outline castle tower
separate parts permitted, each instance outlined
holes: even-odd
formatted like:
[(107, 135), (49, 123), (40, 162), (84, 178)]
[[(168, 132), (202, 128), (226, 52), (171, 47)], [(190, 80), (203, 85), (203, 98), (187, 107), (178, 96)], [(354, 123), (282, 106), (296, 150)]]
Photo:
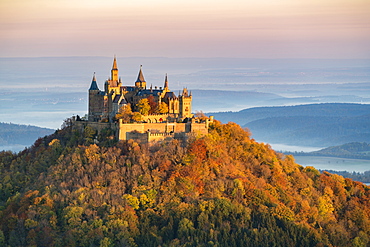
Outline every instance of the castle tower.
[(118, 69), (117, 64), (116, 57), (115, 55), (112, 68), (111, 73), (111, 80), (114, 81), (118, 81)]
[(141, 64), (140, 69), (137, 80), (136, 79), (135, 85), (136, 87), (142, 89), (146, 89), (146, 82), (143, 75), (142, 69), (142, 65)]
[(187, 88), (184, 88), (180, 96), (179, 97), (180, 115), (180, 118), (192, 118), (193, 116), (192, 112), (191, 114), (192, 104), (192, 95), (188, 93), (188, 92)]
[(90, 88), (89, 89), (89, 103), (88, 108), (89, 106), (88, 113), (88, 120), (91, 121), (98, 121), (101, 119), (101, 115), (103, 107), (102, 100), (102, 93), (99, 89), (97, 85), (96, 78), (94, 73)]

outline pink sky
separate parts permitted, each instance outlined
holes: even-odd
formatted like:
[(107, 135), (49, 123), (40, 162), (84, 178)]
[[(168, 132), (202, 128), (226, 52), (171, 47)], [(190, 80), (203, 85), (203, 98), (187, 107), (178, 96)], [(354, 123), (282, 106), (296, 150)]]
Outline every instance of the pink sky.
[(370, 58), (370, 0), (201, 0), (138, 0), (132, 1), (110, 0), (0, 0), (0, 57), (69, 56), (111, 56), (115, 54), (120, 57), (134, 56), (189, 57), (235, 57), (258, 58)]

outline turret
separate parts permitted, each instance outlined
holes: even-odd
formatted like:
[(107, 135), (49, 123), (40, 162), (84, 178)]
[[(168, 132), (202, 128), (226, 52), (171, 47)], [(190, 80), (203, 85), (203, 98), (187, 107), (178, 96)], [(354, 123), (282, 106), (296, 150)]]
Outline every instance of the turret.
[(140, 69), (137, 80), (136, 79), (135, 85), (137, 88), (146, 89), (146, 82), (143, 75), (142, 69), (142, 65), (141, 64)]
[(89, 121), (93, 121), (95, 122), (100, 120), (103, 107), (101, 93), (97, 85), (95, 74), (95, 71), (93, 77), (89, 90), (89, 103), (88, 108), (89, 106), (88, 119)]
[(99, 92), (99, 89), (97, 85), (95, 74), (95, 73), (94, 71), (93, 77), (90, 88), (89, 87), (89, 91), (91, 91), (98, 90)]

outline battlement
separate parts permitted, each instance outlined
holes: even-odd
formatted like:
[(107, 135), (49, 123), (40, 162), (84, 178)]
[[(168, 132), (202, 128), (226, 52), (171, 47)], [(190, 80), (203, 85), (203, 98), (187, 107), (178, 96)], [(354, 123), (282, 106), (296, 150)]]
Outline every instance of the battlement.
[(122, 123), (122, 121), (119, 122), (119, 140), (137, 139), (141, 139), (146, 138), (145, 142), (149, 142), (153, 140), (163, 140), (169, 138), (182, 138), (191, 133), (199, 135), (204, 135), (208, 134), (208, 127), (209, 123), (208, 118), (206, 121), (200, 122), (191, 121), (186, 123), (167, 122), (163, 123)]

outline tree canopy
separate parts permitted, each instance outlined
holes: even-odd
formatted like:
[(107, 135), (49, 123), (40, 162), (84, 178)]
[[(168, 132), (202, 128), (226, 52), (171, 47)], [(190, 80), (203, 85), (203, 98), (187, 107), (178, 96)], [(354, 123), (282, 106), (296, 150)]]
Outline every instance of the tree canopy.
[(209, 135), (202, 137), (191, 137), (185, 142), (174, 140), (153, 144), (149, 146), (132, 140), (117, 142), (111, 130), (107, 129), (97, 133), (87, 130), (83, 133), (73, 130), (70, 126), (44, 138), (38, 139), (32, 147), (17, 154), (9, 152), (0, 152), (0, 245), (11, 246), (368, 246), (370, 237), (370, 188), (360, 183), (326, 172), (321, 173), (313, 167), (302, 167), (294, 162), (294, 157), (277, 153), (265, 144), (256, 142), (250, 138), (250, 133), (234, 123), (222, 124), (216, 121), (210, 125)]
[(150, 112), (151, 107), (149, 103), (149, 100), (146, 98), (144, 98), (140, 100), (137, 104), (137, 108), (139, 113), (145, 116), (149, 114)]

